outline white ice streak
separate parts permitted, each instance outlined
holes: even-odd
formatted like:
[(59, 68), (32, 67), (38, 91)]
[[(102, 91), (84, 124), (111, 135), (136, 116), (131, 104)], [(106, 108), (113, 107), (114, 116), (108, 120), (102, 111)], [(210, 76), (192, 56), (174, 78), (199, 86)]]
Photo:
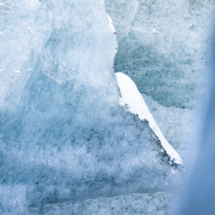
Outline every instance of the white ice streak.
[(114, 33), (116, 34), (115, 28), (114, 27), (113, 22), (110, 16), (107, 14), (107, 17), (109, 22), (109, 26)]
[(149, 111), (146, 105), (142, 96), (138, 90), (134, 82), (126, 75), (120, 72), (116, 74), (117, 80), (121, 95), (120, 100), (120, 105), (123, 106), (127, 106), (129, 111), (133, 113), (138, 115), (141, 120), (147, 120), (151, 129), (152, 129), (161, 142), (162, 147), (166, 150), (167, 153), (170, 157), (172, 162), (183, 165), (182, 159), (179, 155), (167, 141), (163, 135), (160, 129), (157, 125), (152, 115)]

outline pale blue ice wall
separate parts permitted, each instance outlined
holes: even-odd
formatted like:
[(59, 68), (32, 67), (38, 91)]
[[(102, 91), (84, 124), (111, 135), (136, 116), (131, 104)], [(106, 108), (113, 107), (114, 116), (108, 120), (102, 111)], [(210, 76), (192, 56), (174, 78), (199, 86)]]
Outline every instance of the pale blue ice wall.
[[(23, 0), (21, 1), (1, 2), (1, 46), (0, 51), (1, 73), (0, 138), (0, 214), (46, 214), (46, 208), (52, 215), (56, 205), (63, 203), (102, 197), (107, 197), (136, 192), (149, 193), (161, 191), (169, 191), (181, 177), (176, 165), (170, 165), (169, 158), (162, 149), (159, 142), (146, 121), (140, 121), (139, 118), (118, 105), (119, 94), (113, 69), (113, 61), (117, 46), (115, 34), (110, 30), (103, 0), (54, 0), (31, 1)], [(71, 214), (69, 207), (60, 207), (60, 214)], [(80, 207), (76, 214), (81, 214), (84, 209)]]

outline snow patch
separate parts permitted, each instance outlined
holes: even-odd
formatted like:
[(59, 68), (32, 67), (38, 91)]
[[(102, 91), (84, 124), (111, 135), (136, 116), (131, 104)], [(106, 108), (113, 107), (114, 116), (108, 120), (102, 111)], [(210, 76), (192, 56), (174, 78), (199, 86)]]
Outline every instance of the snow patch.
[(179, 155), (167, 141), (163, 135), (160, 129), (157, 125), (152, 115), (148, 109), (142, 96), (138, 90), (134, 82), (126, 75), (120, 72), (115, 74), (117, 75), (116, 76), (121, 95), (120, 100), (120, 105), (128, 107), (128, 110), (134, 114), (137, 114), (141, 120), (147, 120), (149, 123), (150, 128), (152, 129), (161, 142), (162, 146), (170, 157), (172, 162), (183, 165), (183, 161)]

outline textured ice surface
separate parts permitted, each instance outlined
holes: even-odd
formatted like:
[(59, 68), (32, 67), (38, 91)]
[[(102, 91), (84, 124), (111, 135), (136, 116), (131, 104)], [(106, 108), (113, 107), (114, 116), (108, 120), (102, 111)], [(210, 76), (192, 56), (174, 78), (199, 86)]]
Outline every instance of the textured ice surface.
[[(162, 148), (159, 140), (155, 135), (148, 123), (119, 105), (119, 93), (116, 78), (113, 72), (113, 60), (117, 46), (114, 32), (105, 10), (103, 0), (98, 0), (28, 1), (20, 1), (3, 1), (0, 6), (1, 13), (1, 47), (0, 51), (1, 67), (1, 77), (0, 90), (1, 94), (0, 117), (0, 190), (1, 194), (0, 209), (3, 214), (28, 214), (46, 214), (51, 210), (58, 210), (60, 214), (71, 214), (70, 208), (64, 205), (75, 201), (105, 197), (111, 197), (135, 192), (146, 193), (168, 192), (181, 177), (175, 163), (170, 164), (170, 157)], [(75, 214), (83, 213), (83, 208), (79, 207), (79, 211)], [(149, 204), (143, 201), (144, 208)]]
[[(106, 4), (106, 8), (114, 23), (118, 37), (118, 44), (119, 46), (114, 65), (115, 72), (122, 72), (129, 75), (137, 85), (140, 92), (150, 96), (159, 103), (165, 106), (173, 106), (181, 108), (195, 108), (196, 102), (202, 93), (202, 88), (200, 88), (207, 76), (204, 69), (207, 62), (208, 52), (205, 47), (209, 45), (209, 35), (211, 28), (211, 19), (214, 13), (214, 2), (207, 0), (179, 0), (177, 1), (173, 0), (167, 1), (161, 0), (155, 1), (135, 0), (131, 1), (121, 0), (105, 0)], [(121, 39), (124, 29), (129, 33)]]
[(85, 215), (93, 214), (103, 215), (149, 215), (154, 214), (163, 215), (167, 215), (168, 203), (170, 201), (174, 201), (170, 194), (166, 193), (161, 193), (159, 192), (155, 194), (144, 194), (136, 193), (118, 196), (110, 198), (105, 198), (91, 199), (79, 201), (71, 203), (65, 203), (61, 205), (56, 205), (53, 207), (49, 206), (45, 207), (45, 214), (56, 215), (60, 214), (61, 208), (65, 208), (66, 210), (71, 212), (65, 214), (69, 214), (76, 215), (76, 214)]
[[(52, 204), (47, 204), (44, 208), (43, 214), (48, 215), (78, 215), (95, 215), (134, 215), (150, 215), (152, 214), (167, 215), (167, 211), (169, 206), (169, 202), (173, 200), (172, 196), (168, 193), (159, 192), (155, 194), (151, 193), (146, 194), (138, 193), (127, 194), (113, 197), (104, 197), (89, 199), (85, 199), (77, 201), (70, 201), (62, 203)], [(6, 195), (11, 198), (5, 199), (1, 199), (1, 203), (0, 209), (1, 215), (5, 215), (10, 214), (19, 215), (32, 214), (26, 210), (27, 204), (22, 204), (26, 202), (25, 191), (24, 187), (15, 186), (13, 187), (1, 187), (0, 194), (2, 196)]]

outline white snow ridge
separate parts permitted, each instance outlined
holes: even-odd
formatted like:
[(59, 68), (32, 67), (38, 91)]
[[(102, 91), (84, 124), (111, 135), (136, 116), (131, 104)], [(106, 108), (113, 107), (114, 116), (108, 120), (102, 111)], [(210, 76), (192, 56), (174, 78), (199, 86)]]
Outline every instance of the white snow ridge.
[(120, 105), (123, 106), (127, 106), (129, 111), (133, 113), (138, 115), (141, 120), (147, 120), (151, 129), (152, 129), (160, 141), (162, 146), (167, 153), (170, 157), (172, 162), (183, 165), (183, 161), (179, 155), (167, 141), (163, 135), (160, 129), (156, 123), (152, 115), (148, 109), (142, 96), (138, 90), (134, 82), (126, 75), (120, 72), (116, 74), (117, 80), (121, 95), (120, 100)]

